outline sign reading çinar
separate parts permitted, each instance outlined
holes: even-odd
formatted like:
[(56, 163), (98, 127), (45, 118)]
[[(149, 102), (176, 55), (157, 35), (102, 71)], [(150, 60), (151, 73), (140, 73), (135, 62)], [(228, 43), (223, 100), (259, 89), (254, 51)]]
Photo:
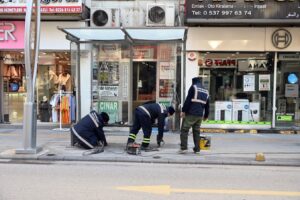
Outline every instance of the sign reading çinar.
[(289, 23), (300, 24), (300, 0), (233, 0), (186, 0), (186, 22), (192, 24), (219, 23), (250, 23), (254, 24), (279, 23)]

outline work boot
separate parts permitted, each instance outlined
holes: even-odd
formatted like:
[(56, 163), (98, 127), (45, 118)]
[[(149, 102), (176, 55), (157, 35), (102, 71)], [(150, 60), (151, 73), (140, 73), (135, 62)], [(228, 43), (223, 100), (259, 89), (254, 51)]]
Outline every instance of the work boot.
[(146, 146), (141, 146), (141, 150), (147, 152), (156, 151), (160, 151), (156, 148), (154, 148), (149, 146), (145, 147)]
[(198, 148), (194, 147), (193, 150), (195, 154), (199, 154), (200, 152), (200, 148)]

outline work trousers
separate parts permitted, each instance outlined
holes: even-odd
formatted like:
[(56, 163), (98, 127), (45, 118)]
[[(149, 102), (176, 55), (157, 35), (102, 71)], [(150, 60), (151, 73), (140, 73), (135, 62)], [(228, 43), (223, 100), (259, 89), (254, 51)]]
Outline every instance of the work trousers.
[(136, 136), (141, 128), (142, 128), (144, 135), (143, 141), (142, 144), (143, 147), (148, 147), (150, 143), (150, 140), (152, 128), (152, 124), (150, 116), (147, 115), (144, 111), (137, 109), (135, 111), (135, 118), (134, 123), (130, 131), (130, 134), (128, 139), (128, 143), (132, 143), (135, 142)]
[(202, 117), (193, 115), (186, 115), (183, 119), (182, 124), (180, 137), (181, 143), (181, 148), (182, 150), (186, 150), (188, 147), (188, 137), (189, 129), (192, 127), (193, 136), (194, 144), (195, 145), (194, 150), (198, 151), (200, 149), (199, 145), (200, 137), (200, 126), (202, 121)]

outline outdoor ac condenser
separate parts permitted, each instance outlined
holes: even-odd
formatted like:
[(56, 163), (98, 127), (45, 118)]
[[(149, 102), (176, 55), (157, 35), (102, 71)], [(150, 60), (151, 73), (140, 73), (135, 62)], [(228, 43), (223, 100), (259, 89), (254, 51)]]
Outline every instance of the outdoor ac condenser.
[(174, 26), (175, 22), (175, 5), (171, 3), (148, 3), (147, 5), (146, 22), (146, 26)]

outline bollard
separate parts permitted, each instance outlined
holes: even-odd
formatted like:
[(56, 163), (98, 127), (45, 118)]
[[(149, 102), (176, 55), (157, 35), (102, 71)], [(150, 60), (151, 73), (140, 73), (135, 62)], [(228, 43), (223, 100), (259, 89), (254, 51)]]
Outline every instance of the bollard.
[(255, 161), (265, 161), (265, 157), (263, 153), (257, 153), (255, 159)]

